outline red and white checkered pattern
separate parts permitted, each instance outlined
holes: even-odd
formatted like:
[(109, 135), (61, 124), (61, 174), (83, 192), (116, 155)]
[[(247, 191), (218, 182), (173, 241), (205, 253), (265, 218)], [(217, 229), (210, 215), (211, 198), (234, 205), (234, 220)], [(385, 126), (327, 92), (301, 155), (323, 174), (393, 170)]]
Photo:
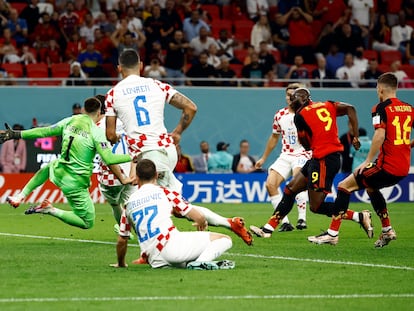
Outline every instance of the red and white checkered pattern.
[(175, 229), (175, 226), (171, 226), (173, 227), (168, 228), (168, 231), (166, 235), (162, 234), (158, 235), (157, 240), (159, 241), (156, 247), (160, 253), (164, 247), (166, 242), (169, 240), (170, 236), (170, 232)]
[(130, 235), (131, 228), (129, 222), (126, 212), (126, 210), (124, 209), (121, 216), (119, 228), (119, 235), (125, 237), (129, 237)]
[[(149, 150), (145, 147), (153, 146), (151, 145), (153, 144), (148, 142), (147, 135), (143, 134), (136, 139), (130, 137), (126, 137), (126, 140), (128, 144), (130, 155), (135, 156), (141, 152), (147, 150)], [(167, 133), (165, 133), (160, 135), (158, 140), (157, 143), (157, 149), (160, 147), (167, 147), (171, 146), (174, 142), (173, 138), (172, 138), (171, 134)], [(149, 149), (154, 149), (154, 147), (150, 147)]]
[[(104, 163), (99, 156), (99, 168), (97, 178), (99, 183), (106, 186), (119, 186), (123, 184), (119, 180), (113, 173), (108, 166)], [(128, 153), (127, 146), (125, 139), (125, 135), (121, 135), (121, 139), (117, 145), (113, 147), (113, 153), (118, 154), (124, 154)], [(128, 175), (130, 170), (130, 162), (121, 164), (120, 165), (121, 171), (124, 175)], [(105, 117), (96, 123), (98, 127), (103, 129), (105, 132)], [(117, 133), (122, 134), (123, 131), (122, 128), (123, 127), (122, 122), (118, 121), (117, 124)]]
[(108, 115), (108, 113), (115, 113), (116, 115), (116, 111), (114, 110), (113, 103), (113, 99), (114, 89), (110, 89), (107, 93), (105, 97), (106, 115)]
[(190, 205), (178, 192), (172, 191), (166, 188), (163, 188), (164, 192), (166, 195), (169, 202), (173, 205), (173, 209), (178, 213), (184, 216), (188, 211)]
[(286, 107), (276, 112), (274, 117), (273, 128), (273, 134), (281, 134), (282, 138), (282, 153), (293, 155), (303, 155), (310, 156), (311, 152), (305, 150), (301, 144), (299, 143), (297, 131), (296, 127), (294, 123), (294, 113), (289, 111), (290, 110)]
[[(99, 162), (100, 168), (97, 177), (99, 183), (104, 185), (107, 186), (118, 186), (123, 184), (119, 181), (119, 180), (112, 172), (108, 166), (106, 165), (101, 161)], [(121, 172), (125, 175), (126, 175), (123, 169), (121, 167)]]

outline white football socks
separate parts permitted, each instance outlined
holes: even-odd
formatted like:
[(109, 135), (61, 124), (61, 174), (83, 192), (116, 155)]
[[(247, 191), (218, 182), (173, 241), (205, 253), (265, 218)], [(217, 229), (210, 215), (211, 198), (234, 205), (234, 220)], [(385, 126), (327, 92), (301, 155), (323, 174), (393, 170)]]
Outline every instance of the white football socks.
[(217, 214), (206, 208), (201, 206), (191, 204), (192, 207), (196, 209), (205, 216), (206, 219), (209, 225), (216, 226), (220, 226), (228, 228), (230, 228), (230, 224), (226, 218), (222, 216)]

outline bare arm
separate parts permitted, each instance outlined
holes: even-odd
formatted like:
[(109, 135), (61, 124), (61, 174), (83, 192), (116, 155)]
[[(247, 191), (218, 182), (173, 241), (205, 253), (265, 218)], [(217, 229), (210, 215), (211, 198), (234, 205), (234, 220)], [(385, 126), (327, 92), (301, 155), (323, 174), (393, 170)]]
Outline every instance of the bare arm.
[(208, 225), (205, 216), (198, 211), (197, 209), (193, 208), (187, 213), (186, 217), (191, 219), (195, 223), (194, 226), (196, 226), (199, 232), (200, 231), (204, 231), (206, 230)]
[(118, 47), (120, 43), (120, 38), (119, 29), (115, 30), (111, 35), (110, 38), (112, 42), (115, 47)]
[(369, 21), (370, 19), (369, 26), (369, 31), (372, 31), (374, 27), (375, 23), (375, 12), (374, 8), (370, 8), (369, 11)]
[(307, 23), (312, 23), (313, 19), (312, 15), (306, 12), (305, 12), (299, 7), (298, 9), (299, 13), (303, 16)]
[(171, 99), (169, 103), (178, 109), (182, 110), (182, 114), (179, 122), (175, 129), (172, 132), (173, 139), (175, 144), (179, 144), (181, 137), (182, 132), (190, 125), (197, 111), (197, 107), (194, 102), (181, 93), (176, 93)]
[(132, 178), (128, 177), (125, 176), (122, 172), (121, 167), (117, 164), (112, 164), (114, 165), (109, 165), (109, 167), (110, 169), (123, 185), (129, 184), (133, 182)]
[(341, 102), (337, 104), (337, 110), (338, 116), (348, 115), (349, 121), (351, 125), (354, 136), (352, 143), (356, 150), (359, 150), (360, 146), (359, 138), (358, 137), (359, 129), (358, 120), (355, 107), (352, 105), (345, 103)]
[(106, 136), (108, 140), (109, 141), (114, 144), (118, 142), (119, 138), (119, 137), (116, 133), (116, 121), (117, 117), (113, 116), (107, 116), (106, 119)]
[(280, 17), (279, 21), (280, 25), (286, 25), (293, 11), (293, 8), (291, 8), (288, 12), (281, 16)]
[(280, 135), (281, 134), (276, 134), (272, 133), (268, 139), (264, 152), (261, 158), (256, 162), (255, 167), (257, 169), (263, 168), (262, 167), (262, 166), (267, 159), (270, 154), (276, 146), (278, 142)]

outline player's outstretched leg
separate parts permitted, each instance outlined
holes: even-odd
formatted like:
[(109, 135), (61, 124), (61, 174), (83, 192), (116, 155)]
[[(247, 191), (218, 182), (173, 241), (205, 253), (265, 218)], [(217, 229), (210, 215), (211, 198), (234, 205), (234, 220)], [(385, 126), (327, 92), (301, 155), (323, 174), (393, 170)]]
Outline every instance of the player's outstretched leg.
[(242, 238), (245, 243), (249, 246), (253, 244), (253, 239), (251, 234), (245, 227), (244, 219), (239, 217), (232, 217), (234, 218), (229, 218), (228, 221), (230, 225), (231, 230), (240, 237)]
[(57, 218), (67, 224), (84, 229), (91, 229), (94, 223), (94, 220), (82, 218), (77, 215), (71, 211), (66, 211), (55, 207), (51, 204), (49, 200), (44, 200), (41, 204), (37, 206), (31, 207), (25, 211), (25, 215), (36, 214), (47, 214)]
[(41, 204), (37, 206), (33, 206), (26, 210), (25, 213), (27, 215), (36, 213), (49, 214), (51, 213), (54, 208), (51, 204), (49, 200), (44, 200)]
[(252, 245), (253, 239), (251, 235), (245, 227), (243, 218), (239, 217), (230, 218), (226, 218), (213, 212), (210, 210), (204, 207), (192, 204), (193, 208), (195, 208), (204, 215), (209, 225), (225, 227), (231, 230), (244, 240), (243, 241), (248, 245)]
[(6, 202), (9, 203), (12, 207), (17, 208), (23, 201), (27, 195), (28, 195), (35, 189), (39, 186), (46, 182), (49, 177), (49, 165), (47, 165), (36, 172), (36, 173), (29, 181), (18, 195), (14, 196), (9, 196), (6, 198)]

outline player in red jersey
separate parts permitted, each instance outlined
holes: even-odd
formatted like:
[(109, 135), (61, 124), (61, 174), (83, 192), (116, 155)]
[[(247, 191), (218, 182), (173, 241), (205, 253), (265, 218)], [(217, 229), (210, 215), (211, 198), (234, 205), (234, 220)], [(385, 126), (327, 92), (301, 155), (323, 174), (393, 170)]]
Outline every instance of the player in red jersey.
[[(338, 234), (342, 219), (354, 220), (358, 218), (358, 213), (348, 209), (350, 194), (354, 191), (365, 188), (370, 199), (372, 206), (379, 217), (382, 225), (382, 232), (374, 245), (378, 248), (386, 246), (392, 240), (396, 240), (396, 234), (391, 225), (385, 200), (379, 189), (394, 185), (408, 175), (410, 164), (411, 149), (414, 145), (414, 141), (410, 140), (414, 117), (414, 107), (399, 100), (396, 96), (398, 81), (393, 73), (384, 73), (377, 80), (377, 92), (380, 103), (374, 106), (372, 110), (372, 118), (375, 131), (372, 140), (370, 150), (364, 162), (351, 174), (338, 184), (338, 193), (334, 208), (331, 224), (328, 231), (318, 236), (309, 237), (308, 241), (319, 244), (337, 244)], [(373, 238), (373, 229), (368, 218), (369, 223), (363, 225), (364, 229), (369, 224), (367, 232), (369, 238)], [(373, 160), (378, 153), (377, 160)], [(336, 243), (332, 243), (335, 239)]]
[[(309, 197), (310, 208), (312, 212), (325, 215), (331, 217), (333, 210), (333, 202), (324, 202), (326, 196), (331, 190), (334, 177), (338, 173), (340, 166), (340, 153), (343, 149), (338, 137), (338, 132), (336, 120), (337, 116), (342, 116), (347, 115), (355, 133), (358, 133), (358, 121), (355, 109), (352, 105), (340, 102), (334, 102), (330, 101), (322, 102), (312, 102), (310, 98), (310, 93), (308, 89), (304, 88), (297, 88), (292, 96), (292, 107), (295, 112), (294, 122), (297, 128), (298, 136), (300, 142), (305, 149), (312, 150), (312, 157), (285, 187), (283, 197), (269, 221), (261, 228), (251, 226), (250, 228), (257, 236), (265, 237), (271, 234), (278, 225), (281, 219), (289, 213), (292, 208), (296, 194), (307, 189)], [(359, 141), (357, 135), (352, 142), (357, 150), (359, 147)]]

